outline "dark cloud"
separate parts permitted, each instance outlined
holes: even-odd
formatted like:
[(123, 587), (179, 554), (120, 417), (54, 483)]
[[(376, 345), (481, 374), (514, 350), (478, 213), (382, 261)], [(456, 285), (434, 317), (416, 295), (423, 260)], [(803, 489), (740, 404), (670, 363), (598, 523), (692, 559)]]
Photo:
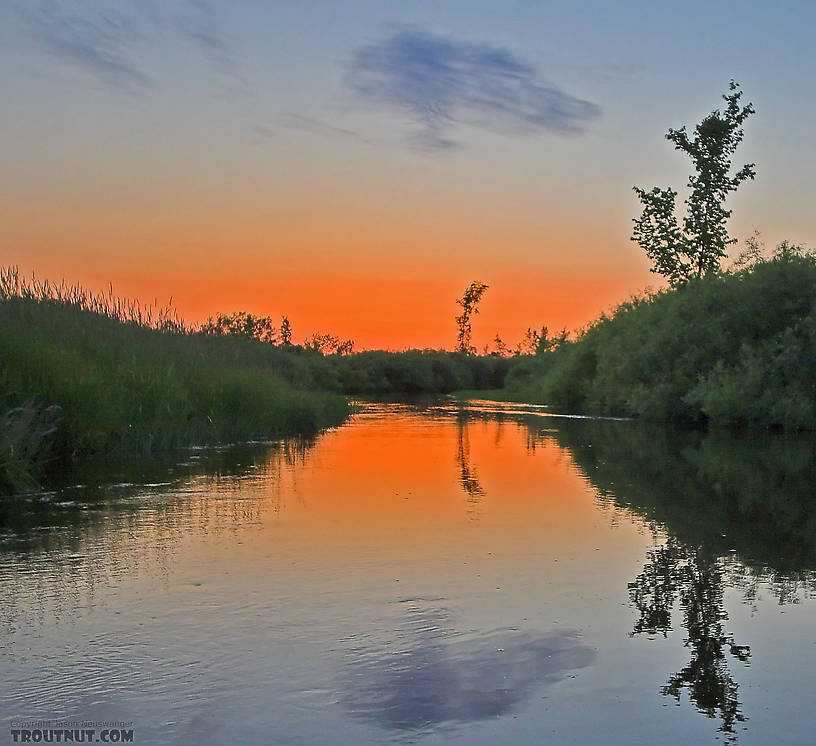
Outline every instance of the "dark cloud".
[(561, 680), (574, 671), (591, 664), (596, 655), (574, 631), (560, 630), (544, 634), (529, 631), (501, 630), (479, 635), (460, 635), (450, 628), (448, 612), (421, 603), (407, 602), (405, 619), (388, 645), (358, 646), (350, 651), (340, 684), (340, 702), (354, 718), (372, 722), (384, 728), (405, 731), (420, 730), (450, 723), (462, 723), (498, 717), (513, 711), (545, 686)]
[(416, 29), (403, 29), (379, 43), (366, 46), (356, 51), (347, 66), (346, 82), (356, 93), (374, 104), (409, 115), (418, 126), (411, 139), (420, 147), (432, 150), (444, 150), (458, 146), (450, 134), (459, 122), (500, 133), (535, 133), (547, 131), (563, 135), (583, 133), (588, 122), (600, 115), (600, 108), (595, 104), (568, 94), (539, 75), (533, 67), (506, 50), (484, 44), (462, 42)]

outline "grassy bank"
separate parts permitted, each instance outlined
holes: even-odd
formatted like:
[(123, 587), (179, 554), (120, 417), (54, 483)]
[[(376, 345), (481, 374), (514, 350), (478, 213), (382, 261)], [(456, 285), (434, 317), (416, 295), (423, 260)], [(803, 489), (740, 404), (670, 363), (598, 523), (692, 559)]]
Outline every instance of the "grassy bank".
[(516, 366), (508, 375), (508, 387), (518, 396), (568, 411), (667, 420), (796, 429), (816, 429), (816, 258), (784, 243), (771, 258), (758, 260), (745, 269), (708, 276), (672, 290), (630, 300), (586, 329), (578, 338)]
[[(0, 493), (29, 487), (50, 467), (69, 459), (101, 453), (146, 453), (186, 445), (274, 437), (296, 433), (310, 433), (343, 420), (349, 410), (345, 398), (320, 390), (299, 355), (287, 355), (251, 339), (217, 338), (195, 333), (163, 313), (152, 313), (110, 298), (95, 298), (81, 291), (21, 282), (13, 273), (4, 274), (0, 298)], [(287, 381), (296, 378), (300, 369), (307, 387), (297, 389)]]
[(109, 295), (94, 295), (78, 287), (67, 287), (21, 278), (14, 269), (0, 270), (0, 494), (33, 486), (51, 467), (97, 454), (151, 453), (192, 444), (208, 444), (312, 433), (343, 420), (350, 409), (343, 395), (441, 394), (465, 387), (501, 387), (513, 362), (505, 358), (472, 356), (442, 351), (366, 352), (350, 355), (326, 355), (308, 347), (289, 344), (272, 344), (242, 334), (213, 334), (186, 325), (166, 309), (144, 307)]

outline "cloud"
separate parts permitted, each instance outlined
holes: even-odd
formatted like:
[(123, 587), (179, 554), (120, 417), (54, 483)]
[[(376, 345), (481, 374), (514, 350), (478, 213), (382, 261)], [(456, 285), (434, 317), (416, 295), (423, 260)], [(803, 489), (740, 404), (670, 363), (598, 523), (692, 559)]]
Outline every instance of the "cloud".
[(297, 113), (289, 112), (281, 115), (280, 120), (284, 127), (293, 129), (327, 135), (341, 135), (347, 137), (363, 139), (359, 132), (351, 129), (333, 125), (319, 119)]
[(182, 9), (175, 22), (175, 29), (197, 47), (201, 53), (217, 71), (229, 76), (234, 76), (236, 72), (236, 64), (230, 47), (220, 33), (212, 7), (206, 0), (191, 0), (183, 4)]
[(62, 62), (85, 71), (107, 86), (125, 92), (138, 93), (154, 85), (154, 79), (146, 70), (145, 64), (151, 48), (167, 31), (173, 39), (187, 41), (209, 64), (213, 70), (235, 83), (240, 83), (236, 72), (237, 66), (230, 47), (220, 33), (213, 10), (207, 0), (182, 0), (157, 4), (148, 0), (130, 0), (113, 4), (99, 0), (84, 0), (80, 2), (65, 2), (61, 0), (30, 0), (16, 5), (31, 32), (47, 51)]
[(372, 146), (385, 146), (393, 144), (366, 135), (356, 130), (332, 124), (322, 119), (295, 112), (283, 112), (276, 119), (273, 126), (262, 123), (249, 124), (250, 131), (262, 137), (275, 139), (279, 138), (278, 126), (301, 133), (307, 133), (329, 138), (344, 138), (351, 141), (357, 141)]
[(35, 35), (54, 56), (67, 63), (85, 70), (107, 85), (122, 90), (133, 92), (141, 91), (152, 84), (152, 78), (141, 69), (134, 56), (134, 47), (138, 38), (130, 19), (113, 9), (78, 13), (73, 10), (73, 4), (66, 6), (58, 2), (45, 2), (37, 4), (25, 4), (25, 12)]
[(416, 600), (406, 601), (406, 617), (387, 645), (360, 645), (351, 651), (338, 687), (340, 704), (355, 718), (374, 723), (388, 730), (414, 731), (449, 723), (463, 723), (499, 717), (515, 710), (542, 688), (561, 680), (576, 670), (591, 665), (597, 654), (581, 641), (579, 634), (567, 630), (553, 631), (548, 634), (516, 630), (499, 630), (485, 634), (463, 636), (450, 629), (450, 613)]
[(460, 123), (499, 133), (534, 134), (546, 131), (561, 135), (582, 134), (589, 122), (600, 115), (600, 108), (595, 104), (568, 94), (538, 74), (533, 66), (521, 60), (507, 50), (485, 44), (458, 41), (412, 28), (400, 30), (383, 41), (359, 48), (346, 67), (346, 83), (354, 92), (375, 105), (410, 116), (417, 126), (410, 139), (420, 148), (436, 151), (458, 147), (452, 133)]

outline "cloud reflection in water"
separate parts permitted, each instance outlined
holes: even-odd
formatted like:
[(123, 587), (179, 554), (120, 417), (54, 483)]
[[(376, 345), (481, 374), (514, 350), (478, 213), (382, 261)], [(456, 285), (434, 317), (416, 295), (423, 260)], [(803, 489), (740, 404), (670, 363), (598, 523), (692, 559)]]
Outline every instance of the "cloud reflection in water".
[(512, 711), (543, 687), (563, 679), (572, 671), (590, 665), (596, 656), (595, 651), (581, 642), (581, 636), (573, 630), (557, 630), (546, 634), (514, 629), (501, 629), (486, 633), (468, 634), (456, 633), (449, 625), (449, 612), (414, 600), (404, 601), (407, 616), (387, 643), (355, 646), (348, 651), (348, 659), (341, 678), (339, 701), (355, 719), (368, 721), (392, 730), (417, 730), (448, 723), (462, 723), (498, 717)]

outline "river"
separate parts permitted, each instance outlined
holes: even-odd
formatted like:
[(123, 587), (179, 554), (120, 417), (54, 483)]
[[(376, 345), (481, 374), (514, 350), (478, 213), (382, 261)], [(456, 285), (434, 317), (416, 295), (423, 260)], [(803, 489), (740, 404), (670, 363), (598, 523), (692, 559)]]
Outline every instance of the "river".
[(552, 416), (542, 407), (442, 400), (418, 405), (365, 403), (347, 424), (313, 439), (191, 451), (158, 462), (121, 464), (72, 477), (61, 489), (14, 500), (0, 514), (0, 744), (22, 723), (129, 723), (136, 743), (157, 744), (543, 744), (812, 743), (816, 684), (816, 449), (813, 438), (690, 432), (612, 421)]

